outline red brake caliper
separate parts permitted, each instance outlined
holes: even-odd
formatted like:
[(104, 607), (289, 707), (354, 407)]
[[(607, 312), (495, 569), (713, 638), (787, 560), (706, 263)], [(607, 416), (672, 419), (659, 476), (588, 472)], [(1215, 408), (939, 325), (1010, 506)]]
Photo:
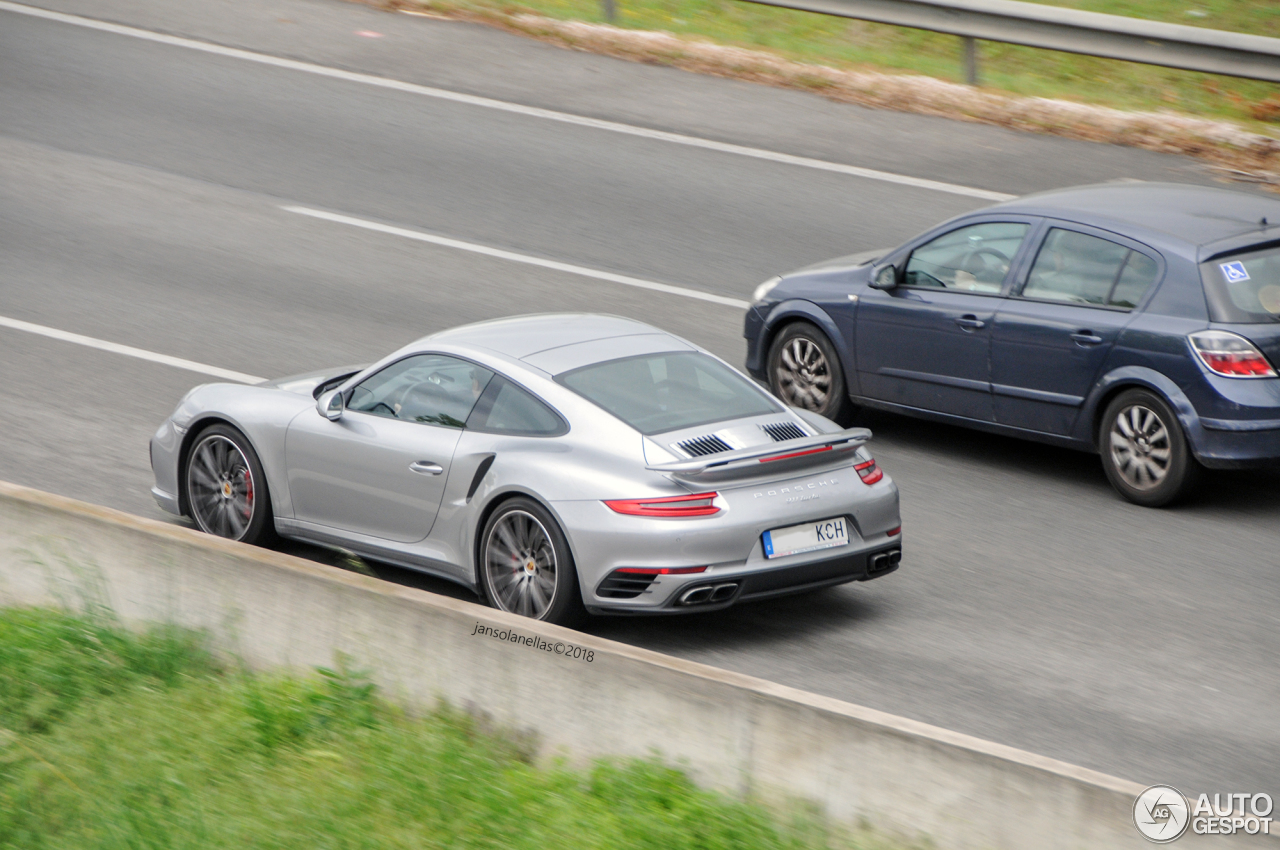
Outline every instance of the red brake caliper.
[(246, 504), (245, 519), (247, 520), (251, 517), (253, 504), (254, 492), (252, 479), (250, 470), (246, 469), (243, 474), (246, 493)]

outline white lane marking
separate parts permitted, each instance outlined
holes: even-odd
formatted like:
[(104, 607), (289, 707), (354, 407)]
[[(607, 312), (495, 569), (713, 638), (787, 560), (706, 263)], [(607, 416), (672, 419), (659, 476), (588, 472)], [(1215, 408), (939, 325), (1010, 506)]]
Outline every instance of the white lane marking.
[(199, 373), (226, 380), (250, 384), (259, 383), (267, 379), (200, 363), (82, 335), (7, 317), (0, 316), (0, 326), (109, 352)]
[(281, 206), (282, 210), (315, 218), (465, 251), (510, 261), (545, 268), (633, 287), (676, 295), (741, 309), (749, 308), (750, 302), (696, 290), (565, 263), (455, 239), (353, 217), (300, 206)]
[(0, 0), (0, 10), (227, 57), (358, 83), (537, 118), (687, 146), (940, 192), (993, 201), (1010, 200), (1018, 196), (971, 187), (816, 159), (581, 116), (482, 97), (258, 53), (37, 8)]

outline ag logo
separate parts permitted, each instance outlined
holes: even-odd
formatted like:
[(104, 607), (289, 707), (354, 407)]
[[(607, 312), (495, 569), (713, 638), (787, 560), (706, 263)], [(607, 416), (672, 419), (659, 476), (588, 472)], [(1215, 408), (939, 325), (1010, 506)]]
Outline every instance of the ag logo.
[(1133, 816), (1135, 824), (1143, 837), (1155, 843), (1169, 843), (1183, 835), (1189, 825), (1189, 806), (1185, 797), (1174, 787), (1163, 785), (1157, 785), (1148, 788), (1138, 795), (1134, 803)]

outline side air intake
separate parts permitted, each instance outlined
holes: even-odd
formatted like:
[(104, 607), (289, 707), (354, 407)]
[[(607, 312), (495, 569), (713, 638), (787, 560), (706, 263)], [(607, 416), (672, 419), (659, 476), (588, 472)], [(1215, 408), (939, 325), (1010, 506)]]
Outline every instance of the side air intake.
[(654, 574), (630, 574), (620, 571), (615, 571), (602, 581), (597, 590), (598, 594), (605, 598), (628, 599), (636, 598), (646, 591), (656, 578)]
[(696, 457), (710, 455), (732, 450), (730, 445), (715, 435), (706, 435), (679, 442), (675, 445), (691, 457)]
[(761, 428), (776, 442), (810, 436), (797, 425), (791, 422), (778, 422), (761, 425)]

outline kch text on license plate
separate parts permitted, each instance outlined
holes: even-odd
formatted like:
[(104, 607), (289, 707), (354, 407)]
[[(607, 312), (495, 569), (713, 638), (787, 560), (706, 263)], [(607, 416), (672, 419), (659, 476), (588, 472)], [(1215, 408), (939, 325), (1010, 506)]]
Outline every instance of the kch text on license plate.
[(844, 546), (849, 543), (846, 518), (838, 517), (766, 531), (763, 535), (764, 552), (767, 558), (772, 558), (813, 551)]

